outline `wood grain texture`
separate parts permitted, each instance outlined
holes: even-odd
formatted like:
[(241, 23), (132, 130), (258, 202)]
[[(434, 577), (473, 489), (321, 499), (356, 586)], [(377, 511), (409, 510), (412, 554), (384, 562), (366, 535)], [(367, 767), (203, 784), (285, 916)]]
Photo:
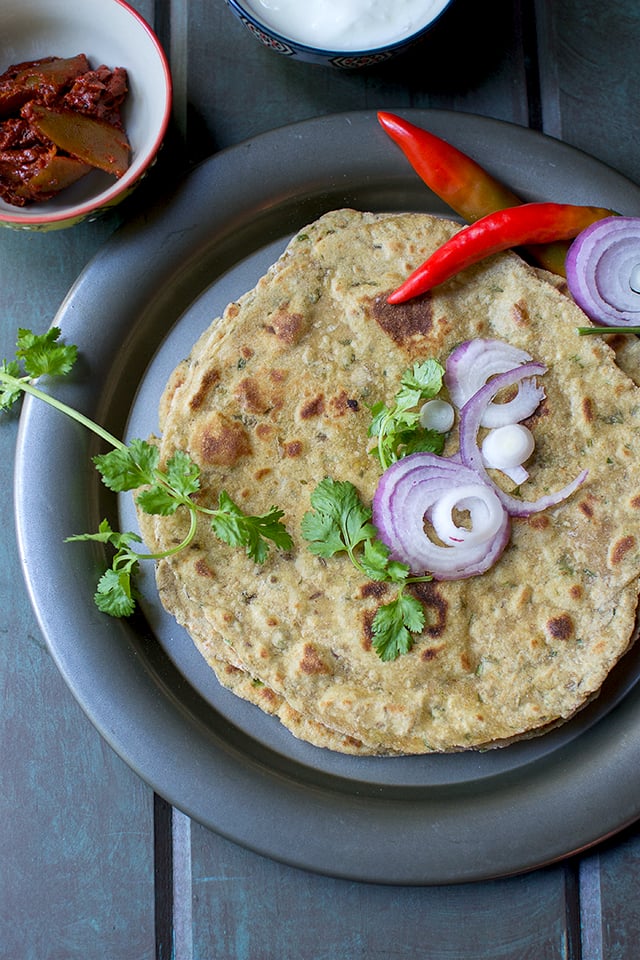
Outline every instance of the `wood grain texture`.
[(478, 884), (427, 888), (372, 885), (327, 878), (291, 868), (247, 852), (193, 823), (191, 856), (193, 868), (193, 960), (212, 960), (217, 957), (238, 960), (335, 960), (414, 960), (420, 958), (467, 960), (561, 960), (567, 957), (569, 900), (573, 894), (570, 875), (562, 868), (538, 871), (528, 876)]
[(638, 92), (640, 88), (640, 59), (638, 55), (638, 39), (640, 35), (640, 5), (630, 0), (613, 4), (598, 3), (594, 0), (536, 0), (544, 126), (546, 132), (597, 157), (640, 184), (640, 153), (638, 149)]
[(598, 910), (594, 904), (595, 922), (584, 922), (583, 927), (590, 935), (592, 946), (590, 953), (586, 944), (583, 953), (584, 960), (637, 960), (640, 941), (640, 828), (636, 825), (604, 843), (583, 859), (581, 866), (586, 882), (581, 883), (581, 892), (584, 905), (583, 913), (586, 917), (588, 910), (588, 895), (599, 898)]

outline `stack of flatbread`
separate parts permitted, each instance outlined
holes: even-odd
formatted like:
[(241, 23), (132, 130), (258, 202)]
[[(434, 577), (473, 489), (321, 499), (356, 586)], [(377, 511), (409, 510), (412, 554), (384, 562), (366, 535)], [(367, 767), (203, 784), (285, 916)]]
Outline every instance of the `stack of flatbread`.
[[(171, 376), (161, 401), (159, 446), (163, 463), (177, 450), (187, 451), (203, 471), (198, 501), (216, 507), (221, 489), (249, 514), (258, 515), (278, 506), (295, 545), (286, 554), (274, 548), (263, 565), (217, 539), (203, 517), (191, 547), (157, 564), (157, 584), (163, 605), (187, 631), (223, 685), (281, 720), (293, 734), (316, 745), (351, 754), (421, 754), (497, 746), (541, 732), (570, 717), (593, 696), (634, 639), (640, 566), (640, 391), (630, 373), (638, 367), (637, 340), (620, 336), (613, 345), (575, 332), (587, 319), (552, 278), (528, 266), (514, 253), (501, 254), (467, 270), (429, 294), (401, 306), (388, 306), (385, 296), (460, 226), (450, 221), (419, 214), (375, 214), (342, 210), (331, 212), (298, 233), (264, 278), (211, 324)], [(510, 543), (498, 563), (482, 576), (454, 582), (427, 582), (410, 588), (424, 608), (427, 623), (408, 654), (384, 663), (372, 647), (371, 623), (379, 606), (394, 597), (394, 586), (367, 581), (343, 554), (325, 560), (311, 554), (299, 528), (316, 484), (325, 476), (354, 483), (364, 504), (370, 504), (380, 476), (380, 464), (370, 452), (371, 405), (392, 400), (408, 367), (431, 356), (443, 363), (457, 343), (479, 337), (500, 339), (522, 349), (549, 368), (542, 381), (546, 397), (529, 423), (537, 444), (521, 494), (528, 501), (559, 489), (587, 469), (587, 482), (565, 502), (544, 513), (514, 522)], [(159, 552), (179, 543), (188, 529), (187, 510), (170, 517), (139, 515), (147, 546)], [(457, 430), (452, 429), (446, 453), (456, 452)], [(509, 478), (495, 473), (496, 482), (511, 490)]]

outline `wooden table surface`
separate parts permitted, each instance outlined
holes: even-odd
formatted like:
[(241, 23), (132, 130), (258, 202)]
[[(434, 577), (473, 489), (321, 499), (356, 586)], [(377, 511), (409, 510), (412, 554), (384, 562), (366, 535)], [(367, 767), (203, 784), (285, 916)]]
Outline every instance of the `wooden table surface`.
[[(282, 865), (240, 847), (192, 821), (159, 797), (105, 744), (71, 696), (49, 656), (23, 586), (14, 535), (10, 500), (17, 421), (9, 416), (0, 426), (5, 514), (1, 543), (0, 592), (2, 603), (0, 763), (0, 960), (341, 960), (408, 960), (412, 958), (528, 960), (637, 960), (640, 948), (640, 827), (632, 826), (580, 855), (529, 874), (486, 882), (438, 887), (383, 886), (328, 878)], [(151, 184), (161, 188), (163, 178), (246, 138), (293, 121), (354, 109), (426, 107), (474, 113), (537, 129), (591, 154), (640, 184), (640, 4), (635, 0), (607, 4), (588, 0), (457, 0), (433, 37), (403, 59), (359, 73), (295, 63), (258, 45), (220, 0), (138, 0), (133, 4), (157, 30), (171, 61), (175, 86), (173, 128)], [(18, 325), (44, 331), (80, 270), (145, 199), (144, 190), (104, 220), (47, 235), (5, 230), (0, 233), (1, 355), (12, 355)]]

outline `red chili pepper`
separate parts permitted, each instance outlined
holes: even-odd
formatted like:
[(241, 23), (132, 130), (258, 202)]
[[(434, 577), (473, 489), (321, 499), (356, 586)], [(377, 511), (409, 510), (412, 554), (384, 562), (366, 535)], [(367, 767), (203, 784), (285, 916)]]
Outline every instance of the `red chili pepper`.
[(517, 205), (522, 202), (516, 195), (494, 178), (475, 161), (444, 140), (398, 116), (380, 110), (377, 115), (382, 127), (402, 150), (414, 169), (434, 193), (449, 204), (453, 210), (470, 223), (496, 210)]
[[(521, 199), (489, 173), (475, 161), (446, 141), (394, 114), (379, 110), (377, 115), (381, 125), (403, 152), (416, 172), (431, 190), (470, 224), (495, 211), (524, 203)], [(568, 247), (567, 243), (558, 242), (533, 247), (527, 251), (537, 264), (552, 272), (565, 276), (564, 262)]]
[(612, 211), (597, 207), (552, 203), (528, 203), (494, 212), (461, 229), (440, 247), (394, 291), (387, 298), (389, 303), (398, 304), (424, 293), (449, 279), (464, 269), (496, 253), (521, 245), (571, 239), (596, 220), (611, 216)]

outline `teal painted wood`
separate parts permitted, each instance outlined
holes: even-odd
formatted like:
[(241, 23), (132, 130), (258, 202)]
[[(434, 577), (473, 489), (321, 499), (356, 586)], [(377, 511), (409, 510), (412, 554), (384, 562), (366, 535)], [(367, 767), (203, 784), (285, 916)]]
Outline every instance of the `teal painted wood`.
[(590, 858), (592, 869), (597, 880), (601, 909), (598, 946), (600, 947), (602, 960), (637, 960), (640, 941), (640, 829), (634, 827), (614, 840), (602, 845)]
[(545, 131), (599, 158), (640, 184), (640, 154), (638, 150), (638, 93), (640, 89), (640, 60), (637, 54), (640, 35), (640, 6), (635, 0), (606, 4), (591, 0), (563, 0), (562, 4), (550, 0), (537, 0), (544, 121)]
[(562, 869), (543, 870), (529, 876), (479, 884), (425, 888), (370, 885), (319, 876), (278, 864), (235, 846), (194, 824), (192, 828), (191, 856), (193, 883), (193, 960), (272, 960), (391, 960), (565, 960), (569, 957), (567, 925), (574, 895), (570, 873)]

